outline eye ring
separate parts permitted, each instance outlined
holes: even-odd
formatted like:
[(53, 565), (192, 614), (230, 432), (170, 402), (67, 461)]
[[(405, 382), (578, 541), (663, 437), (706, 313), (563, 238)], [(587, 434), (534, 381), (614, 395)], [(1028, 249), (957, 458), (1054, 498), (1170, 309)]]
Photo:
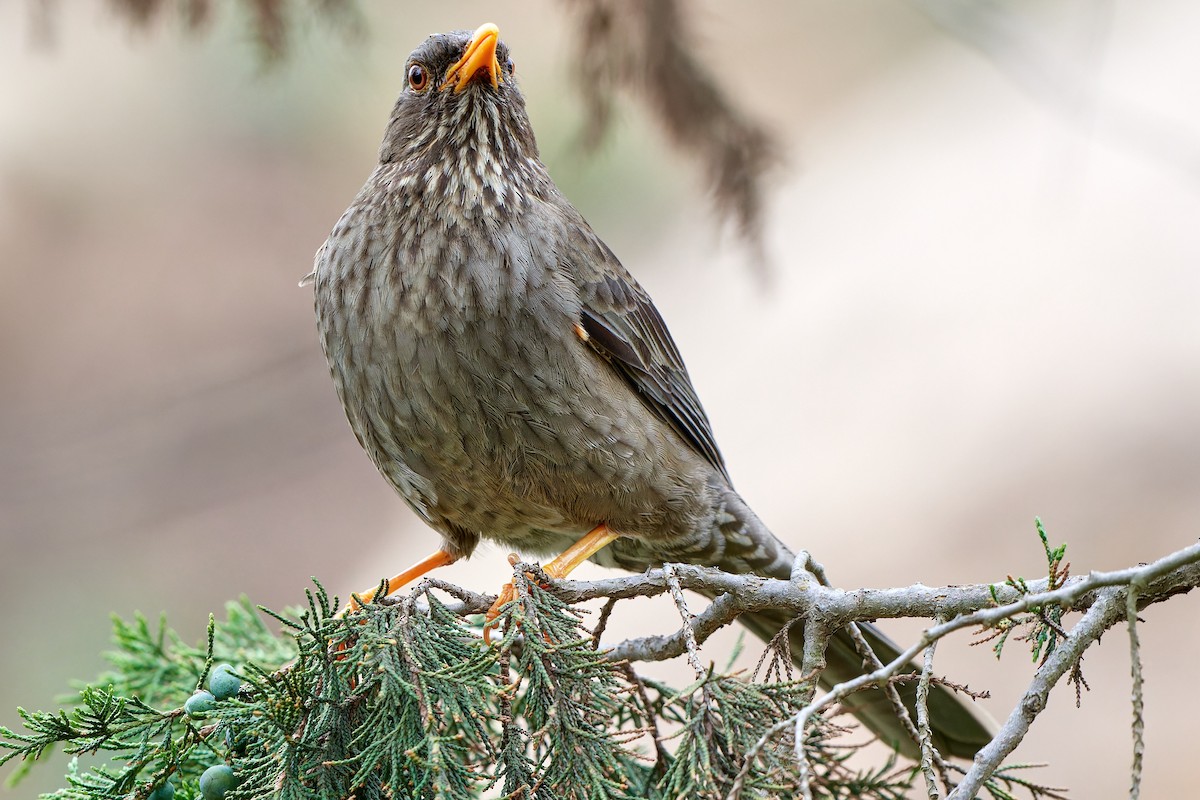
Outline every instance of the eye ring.
[(425, 90), (429, 84), (429, 74), (425, 67), (418, 63), (414, 63), (408, 68), (407, 75), (409, 86), (415, 91), (420, 92)]

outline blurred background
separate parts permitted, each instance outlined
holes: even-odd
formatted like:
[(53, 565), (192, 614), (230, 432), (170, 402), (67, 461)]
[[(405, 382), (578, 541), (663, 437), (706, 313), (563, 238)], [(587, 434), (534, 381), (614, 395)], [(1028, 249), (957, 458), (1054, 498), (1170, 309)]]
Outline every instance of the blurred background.
[[(1135, 565), (1192, 543), (1200, 530), (1200, 111), (1200, 6), (1185, 0), (979, 3), (861, 0), (688, 4), (706, 63), (737, 104), (779, 136), (787, 163), (773, 178), (766, 228), (767, 272), (714, 215), (697, 165), (672, 149), (635, 98), (620, 96), (615, 130), (594, 155), (579, 148), (584, 109), (570, 71), (576, 34), (562, 3), (362, 4), (360, 37), (301, 19), (286, 62), (264, 69), (244, 15), (223, 5), (204, 36), (187, 36), (174, 16), (134, 31), (102, 3), (6, 2), (0, 5), (0, 725), (16, 724), (15, 706), (40, 708), (101, 667), (111, 614), (166, 613), (187, 638), (200, 639), (208, 614), (241, 593), (274, 608), (300, 602), (311, 575), (344, 597), (428, 553), (437, 543), (377, 474), (347, 428), (315, 336), (310, 288), (298, 288), (316, 249), (369, 172), (410, 51), (429, 33), (495, 21), (513, 50), (545, 160), (560, 186), (655, 297), (686, 358), (740, 490), (782, 539), (813, 552), (840, 586), (970, 583), (1044, 574), (1032, 518), (1038, 514), (1079, 572)], [(1061, 687), (1016, 758), (1052, 762), (1036, 778), (1086, 798), (1123, 795), (1131, 756), (1127, 637), (1114, 630), (1084, 663), (1091, 689), (1080, 710)], [(1147, 797), (1190, 794), (1200, 700), (1190, 689), (1200, 651), (1197, 598), (1183, 596), (1142, 614), (1147, 687)], [(994, 695), (987, 708), (1005, 717), (1033, 669), (1016, 646), (1000, 663), (965, 636), (938, 650), (940, 669)], [(441, 576), (478, 590), (495, 591), (508, 567), (494, 546)], [(62, 758), (9, 794), (26, 797), (60, 785)], [(705, 649), (721, 665), (736, 634), (732, 631)], [(618, 637), (651, 625), (644, 613), (610, 631)], [(917, 626), (886, 625), (899, 638)], [(665, 607), (657, 631), (675, 623)]]

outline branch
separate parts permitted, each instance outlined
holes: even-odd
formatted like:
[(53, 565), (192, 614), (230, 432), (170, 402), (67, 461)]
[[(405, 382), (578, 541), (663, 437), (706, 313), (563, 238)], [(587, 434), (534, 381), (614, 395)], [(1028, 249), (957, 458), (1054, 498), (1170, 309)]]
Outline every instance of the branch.
[(935, 755), (928, 709), (928, 695), (933, 667), (933, 658), (937, 642), (933, 642), (926, 649), (918, 685), (916, 706), (919, 735), (919, 743), (921, 751), (920, 765), (925, 782), (928, 797), (932, 800), (940, 800), (942, 795), (938, 787), (937, 776), (934, 771)]
[[(680, 0), (562, 0), (563, 11), (574, 18), (577, 33), (573, 38), (572, 66), (585, 107), (584, 147), (596, 147), (612, 125), (615, 93), (623, 90), (641, 102), (672, 144), (701, 167), (719, 218), (732, 221), (738, 234), (751, 248), (755, 267), (765, 270), (762, 240), (767, 177), (782, 163), (779, 144), (766, 127), (737, 106), (737, 96), (719, 83), (705, 55), (710, 48), (697, 41), (690, 24), (696, 10)], [(305, 3), (295, 0), (230, 0), (240, 11), (264, 66), (281, 66), (292, 54), (293, 37), (312, 21), (356, 43), (370, 32), (357, 0), (327, 0)], [(166, 17), (177, 17), (178, 26), (193, 36), (212, 29), (214, 0), (187, 0), (173, 4), (155, 0), (108, 0), (112, 10), (134, 29), (147, 30)], [(35, 3), (40, 39), (53, 40), (53, 11), (49, 4)]]
[[(1020, 784), (1043, 798), (1062, 797), (999, 766), (1027, 733), (1061, 677), (1081, 683), (1080, 659), (1087, 647), (1124, 617), (1133, 626), (1138, 609), (1200, 585), (1200, 544), (1146, 565), (1067, 581), (1063, 549), (1046, 546), (1051, 588), (1011, 578), (1006, 585), (843, 592), (824, 585), (822, 570), (802, 552), (789, 580), (771, 580), (679, 564), (616, 580), (554, 583), (534, 564), (518, 564), (514, 580), (519, 598), (500, 610), (507, 627), (498, 648), (482, 647), (477, 625), (458, 614), (483, 611), (494, 599), (430, 578), (395, 600), (372, 603), (347, 617), (320, 585), (307, 593), (307, 607), (288, 613), (265, 612), (284, 626), (284, 636), (273, 635), (246, 600), (230, 605), (227, 623), (210, 625), (206, 646), (188, 647), (170, 629), (153, 630), (144, 618), (114, 624), (113, 670), (85, 689), (71, 713), (21, 712), (27, 734), (0, 727), (0, 760), (36, 759), (57, 743), (69, 752), (105, 751), (110, 762), (67, 777), (81, 800), (147, 796), (172, 780), (199, 780), (202, 772), (234, 773), (245, 796), (265, 796), (285, 785), (323, 797), (382, 797), (381, 775), (390, 786), (429, 787), (432, 779), (452, 800), (472, 800), (494, 787), (511, 796), (554, 781), (602, 782), (615, 797), (636, 785), (669, 796), (728, 796), (780, 786), (801, 797), (838, 796), (895, 797), (913, 788), (911, 769), (847, 770), (844, 760), (854, 747), (832, 741), (841, 731), (825, 712), (857, 689), (919, 678), (922, 697), (933, 680), (933, 642), (969, 624), (1007, 632), (1031, 624), (1038, 652), (1046, 654), (1024, 698), (949, 796), (955, 800)], [(747, 609), (793, 610), (804, 623), (801, 679), (762, 683), (701, 668), (700, 643), (705, 633)], [(962, 612), (929, 628), (911, 649), (814, 699), (814, 679), (823, 664), (829, 632), (867, 617), (949, 613)], [(564, 600), (644, 596), (670, 591), (675, 598), (683, 629), (658, 641), (635, 639), (599, 654), (577, 611)], [(700, 679), (684, 690), (639, 678), (616, 655), (640, 648), (657, 660), (665, 650), (687, 651)], [(241, 690), (207, 709), (189, 709), (188, 694), (223, 660), (240, 664)], [(1135, 697), (1133, 792), (1141, 785), (1140, 657), (1131, 638)], [(951, 784), (936, 749), (925, 744), (926, 795), (940, 796), (936, 783)], [(658, 761), (650, 768), (627, 745), (648, 733), (655, 736)], [(697, 589), (715, 599), (696, 617), (685, 607), (683, 588)], [(929, 711), (918, 701), (916, 737), (928, 736)], [(1088, 609), (1074, 628), (1062, 621), (1064, 608)], [(914, 672), (912, 658), (925, 650), (925, 669)], [(679, 730), (663, 740), (663, 723)], [(440, 598), (454, 596), (455, 611)]]
[[(820, 585), (815, 581), (803, 583), (736, 574), (694, 565), (672, 565), (680, 587), (715, 597), (706, 610), (693, 616), (690, 634), (701, 644), (714, 632), (750, 610), (783, 609), (811, 619), (819, 618), (833, 630), (850, 622), (917, 617), (950, 620), (927, 631), (930, 642), (960, 628), (993, 624), (1040, 606), (1053, 605), (1076, 611), (1085, 610), (1098, 600), (1101, 588), (1141, 584), (1137, 600), (1138, 610), (1200, 586), (1200, 543), (1172, 554), (1149, 565), (1073, 578), (1057, 589), (1046, 591), (1047, 580), (1028, 581), (1026, 594), (1009, 585), (986, 584), (942, 587), (911, 586), (902, 588), (845, 590)], [(653, 597), (669, 591), (669, 578), (661, 568), (638, 575), (589, 581), (556, 581), (550, 591), (571, 604), (599, 598)], [(685, 631), (680, 630), (670, 634), (629, 639), (607, 649), (614, 660), (659, 661), (677, 657), (687, 651)], [(902, 657), (906, 664), (929, 643), (924, 641), (910, 648)]]
[(1110, 588), (1102, 591), (1083, 618), (1075, 627), (1066, 641), (1058, 647), (1038, 670), (1029, 688), (1000, 731), (977, 755), (971, 768), (957, 788), (951, 794), (948, 800), (965, 800), (975, 797), (985, 781), (993, 775), (1004, 759), (1024, 738), (1033, 721), (1045, 707), (1051, 689), (1065, 673), (1076, 665), (1085, 649), (1124, 615), (1124, 589)]
[[(919, 652), (953, 631), (969, 626), (994, 624), (1033, 608), (1051, 604), (1072, 608), (1086, 600), (1089, 610), (1064, 643), (1055, 649), (1039, 669), (1024, 699), (991, 743), (981, 750), (966, 777), (950, 796), (951, 800), (974, 797), (983, 782), (992, 776), (1002, 761), (1023, 738), (1033, 720), (1044, 707), (1050, 689), (1068, 670), (1073, 668), (1086, 648), (1124, 615), (1126, 587), (1145, 588), (1160, 599), (1194, 588), (1200, 580), (1200, 544), (1196, 544), (1144, 566), (1105, 573), (1094, 572), (1086, 578), (1074, 580), (1057, 590), (1026, 595), (1002, 606), (982, 609), (929, 628), (916, 643), (883, 668), (835, 686), (826, 694), (802, 709), (794, 718), (797, 739), (801, 739), (808, 722), (816, 713), (862, 688), (883, 683), (900, 673)], [(742, 772), (749, 771), (749, 756)], [(977, 587), (965, 587), (968, 592)]]
[(1125, 605), (1131, 654), (1131, 667), (1133, 718), (1133, 761), (1131, 769), (1131, 779), (1130, 800), (1138, 800), (1140, 793), (1144, 747), (1144, 711), (1142, 667), (1140, 651), (1140, 640), (1137, 628), (1137, 587), (1132, 585), (1126, 595)]
[[(886, 665), (875, 662), (871, 672), (837, 685), (792, 715), (767, 728), (758, 741), (747, 750), (728, 797), (736, 799), (756, 759), (778, 734), (792, 727), (802, 797), (809, 788), (805, 732), (814, 717), (862, 688), (886, 687), (925, 650), (925, 668), (921, 671), (922, 695), (930, 677), (933, 644), (951, 632), (972, 627), (990, 628), (1029, 612), (1045, 623), (1047, 608), (1087, 612), (1069, 634), (1056, 622), (1053, 630), (1062, 637), (1047, 653), (1024, 697), (995, 738), (980, 753), (958, 787), (948, 796), (953, 800), (974, 796), (982, 784), (996, 778), (1000, 765), (1027, 733), (1030, 725), (1045, 706), (1049, 692), (1066, 673), (1079, 681), (1078, 664), (1082, 653), (1106, 630), (1140, 609), (1200, 586), (1200, 544), (1194, 544), (1146, 565), (1063, 580), (1059, 577), (1040, 581), (1009, 580), (1004, 584), (940, 587), (913, 586), (888, 589), (841, 590), (825, 585), (820, 568), (802, 551), (789, 581), (733, 574), (694, 565), (670, 565), (637, 575), (591, 581), (555, 581), (545, 590), (569, 605), (602, 597), (610, 601), (672, 593), (683, 622), (674, 633), (627, 639), (604, 650), (604, 657), (615, 662), (659, 661), (690, 653), (694, 670), (700, 665), (696, 650), (712, 633), (747, 612), (768, 609), (788, 610), (806, 621), (802, 675), (816, 674), (823, 665), (829, 633), (852, 623), (884, 618), (921, 617), (946, 620), (928, 628), (919, 640)], [(457, 613), (478, 613), (489, 607), (493, 597), (472, 593), (429, 578), (413, 591), (417, 595), (437, 588), (454, 595), (461, 603), (447, 610)], [(921, 741), (929, 797), (937, 797), (936, 771), (946, 783), (946, 764), (927, 742)], [(692, 615), (683, 600), (681, 589), (689, 589), (714, 598), (702, 612)], [(917, 725), (908, 724), (921, 740), (928, 737), (927, 709), (919, 702)], [(1135, 721), (1134, 786), (1139, 783), (1141, 746)], [(536, 564), (516, 564), (517, 575), (543, 575)]]
[[(716, 630), (747, 612), (771, 608), (791, 611), (805, 620), (804, 675), (816, 674), (823, 664), (829, 633), (852, 623), (882, 618), (925, 617), (946, 620), (927, 629), (919, 640), (885, 666), (876, 661), (872, 672), (837, 685), (790, 717), (770, 727), (746, 754), (728, 797), (736, 798), (752, 765), (769, 741), (792, 726), (803, 797), (809, 795), (805, 731), (813, 717), (856, 691), (873, 686), (885, 688), (924, 650), (926, 654), (919, 695), (924, 698), (931, 675), (934, 644), (953, 631), (976, 626), (988, 629), (1030, 611), (1046, 623), (1048, 606), (1068, 611), (1086, 610), (1086, 614), (1069, 633), (1055, 622), (1054, 631), (1063, 638), (1048, 651), (1024, 697), (994, 739), (980, 753), (949, 800), (973, 797), (984, 783), (994, 778), (1003, 760), (1014, 750), (1045, 706), (1050, 691), (1066, 673), (1081, 681), (1077, 666), (1084, 651), (1106, 630), (1125, 617), (1131, 626), (1135, 704), (1133, 786), (1140, 786), (1141, 750), (1140, 662), (1136, 645), (1136, 610), (1200, 586), (1200, 544), (1194, 544), (1146, 565), (1068, 579), (1029, 581), (1009, 579), (1005, 584), (930, 588), (918, 585), (895, 589), (846, 591), (826, 586), (819, 568), (804, 551), (797, 557), (790, 581), (732, 574), (694, 565), (670, 565), (638, 575), (592, 581), (556, 581), (547, 590), (568, 604), (606, 597), (610, 604), (616, 600), (672, 593), (684, 624), (672, 634), (632, 638), (604, 650), (607, 658), (620, 662), (664, 660), (688, 653), (694, 670), (699, 670), (697, 648)], [(918, 703), (917, 725), (928, 796), (939, 797), (935, 768), (945, 781), (945, 765), (928, 741), (928, 713), (922, 698)], [(686, 588), (714, 598), (700, 614), (691, 615), (680, 592)], [(463, 610), (482, 611), (491, 598), (454, 589)], [(518, 572), (538, 572), (536, 564), (518, 564)], [(424, 588), (452, 589), (439, 582), (427, 581)]]
[[(594, 145), (602, 138), (611, 123), (614, 90), (623, 89), (640, 96), (663, 131), (677, 147), (702, 165), (719, 214), (734, 221), (739, 234), (754, 248), (761, 252), (765, 178), (780, 161), (778, 145), (764, 127), (737, 108), (733, 97), (719, 85), (708, 65), (709, 59), (696, 57), (706, 49), (695, 41), (689, 26), (692, 8), (679, 0), (574, 0), (566, 5), (577, 15), (577, 76), (588, 114), (586, 143)], [(762, 269), (763, 258), (754, 261)]]
[[(735, 575), (712, 568), (681, 564), (636, 575), (590, 581), (557, 580), (549, 590), (561, 600), (573, 604), (599, 598), (614, 600), (656, 596), (669, 591), (673, 580), (681, 587), (714, 597), (706, 610), (692, 616), (689, 625), (670, 634), (632, 638), (606, 648), (607, 657), (616, 661), (664, 661), (686, 653), (689, 637), (699, 644), (746, 612), (770, 608), (789, 610), (831, 631), (849, 623), (882, 619), (920, 617), (951, 620), (932, 628), (892, 664), (862, 677), (844, 690), (847, 694), (869, 683), (882, 684), (933, 641), (956, 630), (977, 625), (989, 626), (1034, 608), (1051, 605), (1074, 611), (1090, 608), (1104, 587), (1138, 584), (1137, 606), (1139, 610), (1200, 585), (1200, 543), (1173, 553), (1149, 565), (1073, 578), (1057, 589), (1045, 591), (1047, 580), (1025, 582), (1026, 594), (1009, 585), (986, 584), (943, 587), (908, 586), (904, 588), (841, 590), (812, 581), (771, 579), (753, 575)], [(461, 600), (448, 608), (459, 615), (484, 612), (496, 597), (477, 593), (428, 577), (413, 591), (415, 595), (439, 588)], [(539, 569), (536, 564), (521, 563), (514, 568), (520, 572)]]

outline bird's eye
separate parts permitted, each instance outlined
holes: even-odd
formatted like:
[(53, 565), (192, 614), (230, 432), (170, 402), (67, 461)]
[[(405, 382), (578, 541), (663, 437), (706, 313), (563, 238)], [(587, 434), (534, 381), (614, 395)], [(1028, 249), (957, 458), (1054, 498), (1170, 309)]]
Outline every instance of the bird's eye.
[(508, 73), (511, 75), (515, 74), (515, 63), (511, 57), (506, 60), (505, 67)]
[(419, 92), (424, 90), (427, 86), (429, 82), (429, 78), (427, 70), (421, 64), (414, 64), (409, 67), (407, 76), (410, 87), (415, 91)]

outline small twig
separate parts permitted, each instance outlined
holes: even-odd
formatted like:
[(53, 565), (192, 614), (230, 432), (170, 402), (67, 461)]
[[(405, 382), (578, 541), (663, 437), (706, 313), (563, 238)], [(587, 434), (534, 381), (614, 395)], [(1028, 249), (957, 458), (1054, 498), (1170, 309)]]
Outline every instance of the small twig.
[(976, 796), (985, 781), (991, 777), (1002, 762), (1024, 738), (1034, 719), (1044, 710), (1050, 690), (1060, 678), (1076, 664), (1083, 651), (1121, 616), (1124, 606), (1124, 589), (1106, 588), (1099, 595), (1096, 601), (1070, 633), (1038, 669), (1030, 686), (999, 732), (990, 743), (980, 750), (967, 774), (950, 795), (948, 800), (967, 800)]
[[(918, 742), (921, 751), (920, 766), (925, 781), (927, 796), (932, 800), (938, 800), (944, 796), (939, 788), (934, 766), (935, 760), (941, 760), (932, 743), (932, 731), (928, 707), (928, 697), (933, 665), (933, 658), (937, 644), (935, 640), (926, 649), (916, 695), (916, 722), (918, 734)], [(944, 782), (946, 777), (944, 770), (942, 776)]]
[(811, 781), (811, 766), (805, 746), (805, 725), (806, 719), (797, 715), (794, 724), (794, 748), (798, 769), (799, 787), (803, 800), (813, 800)]
[(1045, 609), (1041, 609), (1038, 613), (1039, 620), (1061, 638), (1066, 638), (1067, 634), (1063, 627), (1050, 618)]
[(732, 593), (725, 593), (717, 596), (704, 611), (697, 615), (692, 615), (690, 625), (669, 635), (658, 635), (634, 638), (619, 643), (605, 651), (612, 660), (646, 661), (664, 661), (687, 653), (689, 638), (697, 644), (703, 643), (711, 634), (734, 621), (742, 614), (753, 609), (745, 598)]
[(411, 594), (427, 594), (433, 589), (438, 589), (460, 600), (461, 604), (451, 608), (452, 612), (462, 617), (472, 613), (482, 613), (488, 611), (497, 596), (474, 592), (438, 578), (428, 576), (421, 579)]
[[(803, 630), (803, 646), (801, 664), (801, 673), (806, 680), (811, 680), (811, 687), (814, 692), (820, 676), (827, 666), (826, 657), (831, 632), (824, 619), (812, 614), (805, 622)], [(811, 767), (805, 745), (806, 739), (803, 724), (797, 721), (793, 743), (795, 756), (798, 767), (799, 789), (804, 800), (812, 800)], [(743, 765), (743, 770), (750, 763), (748, 758), (747, 763)], [(807, 697), (811, 702), (811, 693)]]
[(662, 568), (679, 614), (683, 623), (682, 630), (688, 657), (688, 662), (695, 672), (698, 679), (704, 680), (705, 671), (700, 661), (697, 641), (692, 625), (694, 621), (689, 610), (680, 585), (672, 564), (666, 563)]
[[(1068, 607), (1086, 593), (1096, 592), (1091, 607), (1063, 645), (1059, 646), (1042, 665), (1022, 704), (1015, 710), (1002, 730), (977, 756), (971, 770), (950, 796), (950, 800), (973, 798), (983, 783), (1022, 739), (1033, 719), (1042, 709), (1051, 686), (1078, 661), (1084, 649), (1120, 616), (1112, 617), (1113, 596), (1123, 596), (1123, 590), (1112, 587), (1135, 582), (1148, 586), (1173, 571), (1195, 563), (1200, 557), (1200, 543), (1171, 554), (1150, 564), (1109, 573), (1093, 573), (1086, 578), (1052, 591), (1022, 595), (1014, 602), (998, 607), (986, 608), (929, 628), (916, 643), (883, 668), (835, 686), (827, 693), (802, 709), (790, 720), (777, 723), (751, 749), (729, 795), (731, 800), (739, 795), (749, 764), (769, 739), (792, 724), (800, 738), (813, 715), (861, 688), (891, 679), (928, 645), (955, 630), (981, 624), (991, 624), (1048, 603), (1056, 603)], [(1168, 587), (1165, 596), (1173, 594), (1179, 587)], [(803, 770), (806, 762), (802, 759), (799, 766)]]
[[(909, 711), (895, 686), (906, 676), (898, 675), (885, 683), (882, 688), (890, 703), (894, 714), (912, 741), (920, 746), (921, 734)], [(851, 623), (847, 627), (857, 652), (863, 657), (865, 663), (873, 670), (881, 670), (884, 666), (861, 632), (857, 624)], [(947, 763), (936, 750), (932, 750), (933, 763), (948, 790), (950, 783)], [(977, 694), (967, 690), (967, 694), (973, 697)]]
[(1132, 730), (1133, 738), (1133, 760), (1131, 768), (1131, 777), (1130, 800), (1139, 800), (1143, 765), (1144, 743), (1144, 705), (1142, 664), (1140, 656), (1140, 641), (1137, 625), (1137, 584), (1131, 586), (1126, 594), (1126, 618), (1130, 645), (1132, 688), (1131, 692), (1133, 716)]
[(413, 596), (406, 597), (396, 621), (396, 628), (399, 635), (400, 646), (397, 651), (398, 655), (408, 669), (410, 681), (421, 719), (425, 720), (430, 716), (430, 708), (425, 693), (423, 683), (420, 677), (419, 661), (415, 655), (416, 645), (412, 635), (413, 627), (408, 621), (415, 610)]
[(747, 777), (753, 764), (762, 750), (773, 738), (794, 725), (794, 717), (788, 717), (776, 723), (766, 730), (755, 744), (747, 750), (743, 760), (743, 765), (736, 776), (727, 795), (725, 800), (739, 800)]
[(616, 598), (608, 598), (600, 611), (596, 625), (592, 633), (592, 646), (593, 650), (598, 650), (600, 646), (600, 642), (616, 604), (618, 602)]
[[(796, 617), (793, 623), (803, 624), (803, 641), (800, 667), (802, 679), (810, 682), (806, 697), (810, 700), (816, 689), (820, 676), (827, 666), (826, 653), (833, 630), (822, 615), (815, 606)], [(802, 550), (795, 556), (789, 580), (798, 590), (805, 591), (827, 584), (823, 568), (813, 559), (808, 551)], [(801, 747), (801, 742), (797, 739), (796, 746)]]
[(620, 665), (620, 667), (632, 685), (640, 703), (645, 711), (648, 731), (653, 739), (655, 750), (655, 771), (661, 771), (669, 761), (670, 756), (662, 742), (662, 737), (657, 724), (657, 717), (646, 693), (644, 684), (640, 677), (630, 664), (627, 662)]
[[(912, 740), (920, 746), (921, 735), (898, 691), (894, 681), (888, 681), (882, 688), (892, 707), (894, 714)], [(880, 669), (884, 666), (874, 651), (866, 640), (857, 624), (851, 622), (846, 627), (856, 651), (873, 671)], [(805, 569), (817, 578), (823, 587), (831, 585), (826, 572), (821, 564), (814, 559), (805, 551), (801, 551), (804, 561)], [(937, 770), (947, 791), (951, 788), (948, 764), (934, 748), (930, 752), (933, 765)], [(797, 568), (794, 564), (791, 578), (797, 581)], [(799, 555), (795, 564), (801, 564)]]
[[(798, 616), (790, 620), (767, 642), (751, 675), (751, 681), (758, 681), (761, 672), (764, 681), (793, 681), (795, 676), (794, 663), (791, 655), (790, 646), (791, 631), (794, 626), (802, 621)], [(765, 673), (762, 669), (766, 666)]]
[(801, 662), (800, 666), (802, 678), (811, 682), (814, 687), (827, 666), (826, 654), (831, 636), (831, 631), (823, 620), (814, 615), (805, 621), (803, 627), (803, 641)]
[(801, 587), (806, 587), (811, 584), (818, 583), (823, 586), (830, 586), (821, 564), (814, 559), (808, 551), (800, 550), (795, 557), (789, 578), (790, 582)]

